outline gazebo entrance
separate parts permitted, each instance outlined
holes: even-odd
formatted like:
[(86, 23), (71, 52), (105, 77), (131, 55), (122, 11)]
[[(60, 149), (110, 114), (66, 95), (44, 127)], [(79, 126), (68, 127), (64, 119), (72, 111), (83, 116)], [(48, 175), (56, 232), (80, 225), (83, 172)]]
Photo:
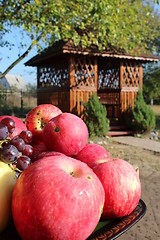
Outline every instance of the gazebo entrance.
[(126, 111), (129, 107), (134, 107), (134, 101), (136, 98), (137, 93), (140, 86), (142, 89), (143, 75), (143, 70), (142, 63), (135, 61), (129, 61), (122, 60), (124, 61), (118, 61), (111, 65), (112, 59), (111, 59), (107, 67), (107, 63), (106, 66), (99, 65), (98, 78), (98, 95), (100, 99), (101, 103), (105, 105), (107, 109), (107, 116), (110, 118), (120, 118), (122, 112)]

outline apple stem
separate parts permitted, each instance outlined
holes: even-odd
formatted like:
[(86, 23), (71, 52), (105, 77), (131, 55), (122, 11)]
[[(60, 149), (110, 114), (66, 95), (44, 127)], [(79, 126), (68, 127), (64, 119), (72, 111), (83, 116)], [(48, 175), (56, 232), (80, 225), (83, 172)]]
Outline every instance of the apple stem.
[(53, 130), (56, 132), (59, 132), (60, 131), (59, 127), (57, 127)]
[(90, 180), (92, 179), (92, 178), (89, 174), (86, 178)]
[(8, 164), (11, 169), (16, 176), (16, 171), (20, 173), (22, 173), (22, 170), (19, 169), (14, 167), (12, 164)]
[(73, 171), (69, 173), (71, 174), (70, 175), (73, 177), (75, 177), (75, 175)]

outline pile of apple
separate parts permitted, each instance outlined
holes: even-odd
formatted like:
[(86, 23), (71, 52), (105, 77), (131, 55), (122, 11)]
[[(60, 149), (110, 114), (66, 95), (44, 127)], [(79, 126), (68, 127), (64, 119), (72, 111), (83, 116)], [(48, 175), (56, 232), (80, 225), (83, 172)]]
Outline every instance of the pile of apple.
[[(52, 239), (61, 240), (85, 240), (93, 232), (101, 217), (105, 219), (113, 219), (125, 216), (131, 213), (136, 207), (140, 199), (141, 193), (141, 186), (139, 177), (134, 167), (124, 160), (117, 158), (113, 160), (105, 148), (97, 144), (88, 144), (88, 130), (84, 121), (75, 115), (70, 113), (62, 113), (60, 109), (53, 105), (49, 104), (42, 104), (31, 110), (26, 117), (24, 127), (31, 131), (33, 135), (33, 140), (32, 144), (33, 148), (32, 164), (21, 173), (16, 182), (13, 179), (11, 201), (11, 211), (16, 229), (20, 236), (24, 240), (48, 240)], [(2, 194), (4, 202), (6, 191), (0, 191), (0, 215), (1, 211)], [(0, 176), (0, 186), (4, 178)], [(0, 173), (1, 175), (1, 164), (0, 166)]]

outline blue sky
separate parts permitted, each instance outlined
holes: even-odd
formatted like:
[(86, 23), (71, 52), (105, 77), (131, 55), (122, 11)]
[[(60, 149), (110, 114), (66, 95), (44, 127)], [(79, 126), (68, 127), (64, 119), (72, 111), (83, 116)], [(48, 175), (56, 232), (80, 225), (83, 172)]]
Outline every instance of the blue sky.
[[(20, 31), (18, 29), (14, 28), (11, 33), (6, 35), (4, 39), (5, 40), (7, 40), (16, 45), (10, 50), (9, 51), (9, 47), (0, 47), (0, 72), (4, 72), (8, 66), (14, 62), (18, 57), (19, 54), (23, 54), (31, 42), (27, 35), (22, 36), (20, 33)], [(26, 57), (11, 70), (10, 71), (8, 74), (21, 75), (24, 79), (26, 83), (36, 84), (36, 82), (37, 72), (36, 67), (27, 67), (23, 64), (26, 62), (31, 58), (37, 54), (37, 53), (36, 49), (32, 49), (28, 56)], [(23, 49), (20, 47), (20, 42), (23, 37), (23, 43), (26, 43), (27, 46)]]

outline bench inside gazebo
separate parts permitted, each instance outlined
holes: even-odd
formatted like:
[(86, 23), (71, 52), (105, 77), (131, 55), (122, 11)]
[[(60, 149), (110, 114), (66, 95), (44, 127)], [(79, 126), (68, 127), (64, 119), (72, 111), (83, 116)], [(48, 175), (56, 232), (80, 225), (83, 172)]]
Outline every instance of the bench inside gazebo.
[(64, 42), (63, 40), (55, 43), (52, 47), (48, 48), (25, 63), (26, 66), (37, 66), (37, 104), (47, 103), (51, 103), (59, 107), (62, 111), (74, 113), (83, 119), (84, 109), (83, 102), (87, 102), (91, 94), (97, 93), (101, 103), (106, 106), (107, 112), (107, 117), (113, 122), (114, 118), (120, 120), (122, 113), (127, 110), (129, 106), (134, 107), (134, 103), (139, 87), (143, 88), (143, 64), (148, 62), (159, 61), (158, 57), (151, 54), (146, 54), (132, 55), (120, 52), (100, 51), (94, 46), (84, 49), (79, 46), (75, 47), (71, 41)]

